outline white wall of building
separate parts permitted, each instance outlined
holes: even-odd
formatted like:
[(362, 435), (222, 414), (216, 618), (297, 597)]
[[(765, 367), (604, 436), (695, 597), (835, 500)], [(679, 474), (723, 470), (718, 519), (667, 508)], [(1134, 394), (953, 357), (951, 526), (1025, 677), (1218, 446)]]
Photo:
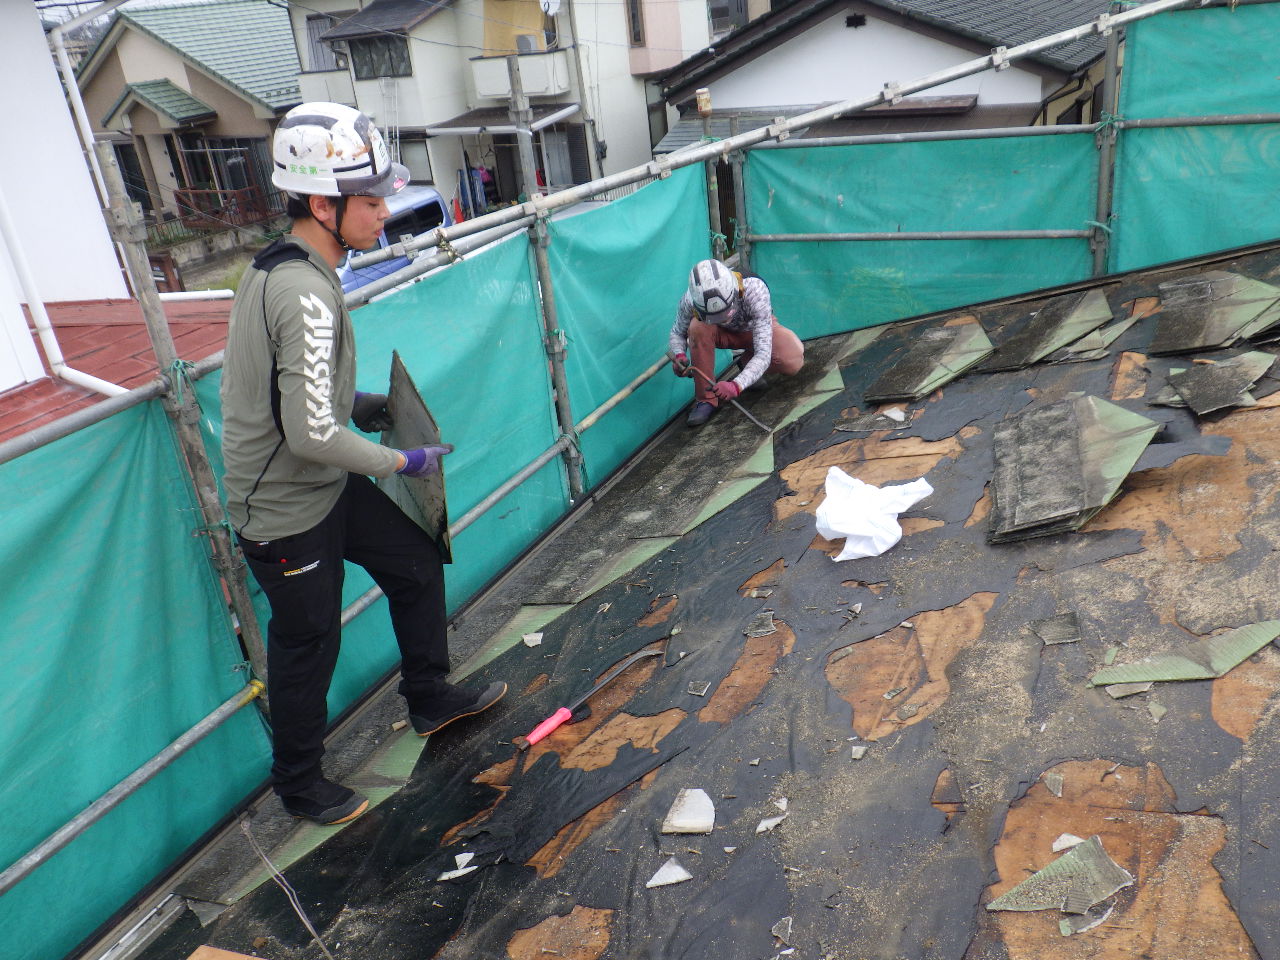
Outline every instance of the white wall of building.
[[(42, 299), (47, 302), (122, 298), (128, 295), (68, 107), (34, 6), (27, 0), (0, 0), (0, 21), (6, 26), (0, 33), (0, 86), (14, 94), (5, 98), (9, 129), (18, 133), (24, 148), (0, 151), (0, 186)], [(24, 321), (19, 331), (11, 329), (19, 288), (10, 253), (0, 238), (0, 269), (5, 275), (0, 287), (0, 323), (5, 324), (5, 335), (0, 336), (0, 353), (14, 359), (10, 342), (30, 340)]]
[(623, 4), (597, 4), (577, 11), (584, 75), (589, 89), (579, 101), (586, 104), (595, 121), (598, 138), (607, 144), (607, 155), (602, 165), (605, 176), (651, 160), (646, 94), (643, 80), (632, 75), (630, 47)]
[[(869, 16), (864, 27), (850, 28), (845, 25), (846, 11), (842, 10), (804, 33), (775, 47), (726, 76), (709, 84), (716, 109), (822, 103), (877, 94), (888, 81), (906, 82), (975, 58), (974, 53)], [(1038, 102), (1042, 96), (1042, 80), (1036, 75), (1014, 66), (1002, 71), (989, 71), (933, 88), (923, 95), (977, 94), (981, 105)]]

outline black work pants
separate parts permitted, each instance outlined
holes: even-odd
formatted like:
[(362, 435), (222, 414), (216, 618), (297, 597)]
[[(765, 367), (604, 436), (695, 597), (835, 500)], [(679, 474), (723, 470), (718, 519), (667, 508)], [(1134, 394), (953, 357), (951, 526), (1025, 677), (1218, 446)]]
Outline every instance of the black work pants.
[(285, 796), (306, 788), (322, 776), (323, 737), (328, 721), (327, 695), (339, 652), (344, 559), (364, 567), (387, 596), (392, 624), (402, 658), (400, 692), (408, 700), (410, 713), (423, 713), (449, 672), (442, 560), (436, 544), (366, 477), (350, 473), (342, 495), (324, 521), (303, 533), (263, 543), (240, 539), (251, 570), (270, 602), (271, 614), (267, 634), (268, 693), (273, 739), (272, 779), (275, 792)]

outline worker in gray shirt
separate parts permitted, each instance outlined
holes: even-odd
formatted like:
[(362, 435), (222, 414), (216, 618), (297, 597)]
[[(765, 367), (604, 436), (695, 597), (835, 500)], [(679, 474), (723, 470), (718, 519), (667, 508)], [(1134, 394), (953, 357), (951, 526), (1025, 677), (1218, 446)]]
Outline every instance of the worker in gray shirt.
[(438, 472), (447, 444), (403, 451), (384, 447), (348, 428), (349, 419), (364, 432), (390, 427), (385, 396), (355, 392), (356, 356), (352, 325), (335, 269), (347, 252), (373, 246), (388, 215), (385, 199), (407, 184), (408, 170), (392, 161), (380, 133), (363, 112), (335, 103), (309, 103), (293, 108), (282, 120), (273, 139), (273, 183), (287, 194), (292, 231), (259, 254), (241, 282), (230, 322), (222, 379), (224, 482), (229, 517), (252, 572), (271, 604), (267, 651), (267, 686), (273, 742), (272, 786), (289, 814), (324, 824), (355, 819), (368, 807), (365, 797), (324, 777), (322, 762), (328, 691), (339, 651), (344, 559), (364, 566), (385, 594), (402, 659), (400, 687), (415, 731), (424, 736), (455, 720), (486, 710), (507, 692), (502, 682), (478, 690), (449, 683), (442, 558), (436, 544), (369, 479), (398, 473), (421, 477)]
[[(669, 349), (675, 374), (693, 378), (694, 402), (687, 419), (688, 426), (701, 427), (717, 411), (720, 401), (734, 399), (746, 388), (764, 385), (764, 374), (793, 375), (803, 367), (804, 347), (794, 332), (780, 325), (773, 313), (769, 289), (762, 279), (733, 272), (721, 261), (712, 259), (698, 262), (691, 271), (688, 289), (678, 304), (676, 318), (669, 335)], [(715, 382), (714, 356), (716, 348), (742, 350), (737, 375), (726, 381)]]

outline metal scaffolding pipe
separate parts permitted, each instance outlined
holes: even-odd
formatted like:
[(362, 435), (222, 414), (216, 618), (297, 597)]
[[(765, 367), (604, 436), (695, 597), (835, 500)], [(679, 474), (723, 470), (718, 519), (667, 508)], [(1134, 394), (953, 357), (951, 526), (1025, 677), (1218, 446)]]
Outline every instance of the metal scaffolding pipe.
[(1192, 116), (1178, 117), (1121, 119), (1115, 125), (1121, 129), (1136, 129), (1157, 128), (1263, 124), (1280, 123), (1280, 113), (1255, 113), (1253, 114)]
[(763, 143), (753, 149), (766, 150), (895, 143), (925, 142), (1065, 135), (1094, 133), (1098, 127), (1094, 124), (1065, 124), (1053, 126), (992, 128), (875, 134), (789, 140), (778, 143)]
[(872, 242), (893, 241), (979, 240), (1044, 239), (1069, 239), (1088, 238), (1092, 236), (1092, 230), (1046, 230), (971, 231), (864, 232), (842, 233), (753, 234), (748, 237), (751, 242), (795, 242), (860, 241)]
[(622, 389), (577, 423), (574, 428), (576, 433), (581, 433), (595, 425), (601, 418), (629, 396), (644, 383), (670, 363), (669, 359), (665, 356), (639, 375)]
[(252, 680), (237, 693), (158, 753), (7, 869), (0, 876), (0, 895), (4, 894), (37, 868), (52, 857), (191, 748), (240, 709), (260, 696), (265, 686), (260, 680)]
[(450, 264), (464, 255), (491, 243), (519, 232), (533, 223), (536, 218), (529, 216), (464, 238), (449, 246), (448, 250), (441, 250), (427, 256), (420, 256), (398, 270), (350, 292), (344, 297), (348, 308), (354, 308), (369, 302), (375, 297), (414, 280), (431, 271)]

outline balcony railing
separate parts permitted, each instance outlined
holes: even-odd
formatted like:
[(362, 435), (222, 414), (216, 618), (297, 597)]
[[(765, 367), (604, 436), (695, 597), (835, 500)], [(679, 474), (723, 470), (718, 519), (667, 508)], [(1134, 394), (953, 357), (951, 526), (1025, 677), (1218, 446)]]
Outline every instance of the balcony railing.
[(166, 246), (214, 233), (267, 221), (283, 212), (283, 200), (277, 191), (264, 192), (255, 186), (233, 190), (192, 189), (184, 188), (174, 190), (175, 204), (179, 212), (177, 217), (160, 221), (148, 227), (148, 243), (152, 246)]

